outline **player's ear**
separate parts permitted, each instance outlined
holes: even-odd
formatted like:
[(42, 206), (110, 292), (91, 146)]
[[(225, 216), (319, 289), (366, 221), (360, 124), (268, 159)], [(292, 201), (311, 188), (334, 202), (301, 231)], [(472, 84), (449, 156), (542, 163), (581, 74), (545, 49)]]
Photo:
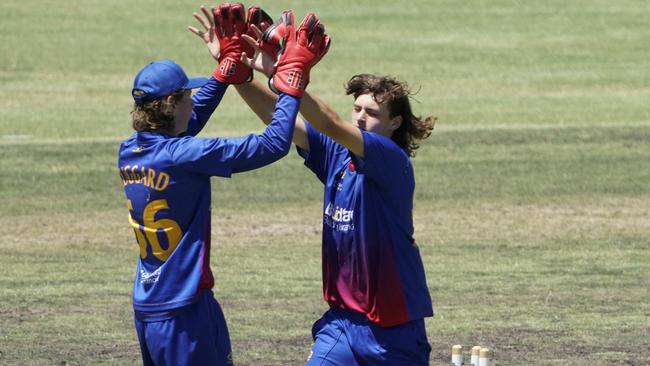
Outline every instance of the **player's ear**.
[(167, 104), (174, 104), (176, 101), (176, 99), (173, 94), (169, 95), (168, 95), (164, 97), (163, 96), (163, 101)]
[(391, 130), (395, 131), (396, 130), (400, 127), (403, 121), (402, 117), (403, 116), (399, 115), (395, 117), (393, 117), (390, 121), (390, 126)]

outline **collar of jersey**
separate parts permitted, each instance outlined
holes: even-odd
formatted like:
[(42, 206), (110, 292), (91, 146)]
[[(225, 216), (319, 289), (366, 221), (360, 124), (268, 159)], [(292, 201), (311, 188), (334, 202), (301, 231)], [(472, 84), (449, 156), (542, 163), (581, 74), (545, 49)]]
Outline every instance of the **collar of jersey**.
[(148, 141), (163, 140), (173, 138), (173, 136), (164, 133), (160, 133), (147, 131), (143, 131), (141, 132), (136, 132), (136, 139), (139, 141)]

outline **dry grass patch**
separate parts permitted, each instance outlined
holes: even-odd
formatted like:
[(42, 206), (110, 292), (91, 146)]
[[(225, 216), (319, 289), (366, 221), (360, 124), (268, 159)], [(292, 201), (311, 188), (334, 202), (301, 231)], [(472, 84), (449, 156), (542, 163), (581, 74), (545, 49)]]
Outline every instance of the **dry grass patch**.
[(236, 239), (228, 242), (238, 243), (243, 240), (252, 243), (263, 243), (271, 241), (290, 241), (297, 240), (310, 241), (320, 239), (322, 223), (321, 204), (310, 207), (294, 207), (277, 209), (270, 211), (259, 211), (247, 210), (243, 211), (225, 210), (213, 214), (213, 232), (218, 243), (222, 237)]
[[(3, 218), (4, 229), (0, 234), (0, 250), (7, 250), (25, 252), (40, 252), (44, 250), (53, 251), (74, 248), (104, 246), (108, 243), (115, 246), (123, 248), (126, 243), (135, 245), (135, 238), (128, 225), (126, 208), (122, 210), (117, 210), (79, 213), (50, 214), (52, 213), (25, 215)], [(29, 236), (24, 235), (29, 232)]]
[(596, 239), (617, 236), (650, 236), (650, 198), (646, 197), (636, 198), (607, 198), (597, 201), (568, 201), (564, 203), (515, 204), (498, 202), (486, 203), (470, 203), (460, 204), (456, 202), (427, 205), (416, 205), (415, 215), (416, 237), (420, 239), (440, 241), (472, 241), (476, 240), (527, 241), (554, 239)]

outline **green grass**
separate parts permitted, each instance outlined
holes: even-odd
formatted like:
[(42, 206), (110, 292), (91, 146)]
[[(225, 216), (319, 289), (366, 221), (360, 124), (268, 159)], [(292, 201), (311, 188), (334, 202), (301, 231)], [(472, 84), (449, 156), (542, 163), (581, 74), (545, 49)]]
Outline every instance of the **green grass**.
[[(440, 117), (435, 133), (424, 143), (414, 161), (416, 173), (415, 227), (437, 316), (426, 321), (434, 365), (447, 365), (452, 344), (481, 344), (494, 349), (494, 365), (636, 365), (649, 364), (650, 314), (650, 168), (650, 96), (649, 3), (645, 1), (458, 1), (360, 2), (270, 1), (259, 3), (273, 14), (292, 6), (300, 17), (309, 10), (318, 11), (334, 41), (328, 55), (314, 68), (310, 88), (347, 117), (351, 99), (343, 94), (343, 84), (353, 73), (368, 72), (394, 75), (409, 81), (416, 94), (415, 113)], [(126, 206), (115, 163), (119, 141), (129, 135), (130, 85), (137, 70), (152, 59), (173, 58), (192, 75), (208, 75), (215, 66), (199, 41), (186, 30), (199, 3), (188, 1), (4, 1), (0, 7), (0, 342), (0, 365), (130, 365), (139, 363), (139, 351), (133, 327), (130, 297), (138, 249), (126, 219)], [(301, 365), (309, 353), (311, 324), (325, 311), (320, 282), (320, 218), (322, 187), (294, 153), (272, 166), (226, 179), (213, 179), (213, 268), (216, 279), (215, 291), (229, 323), (237, 365)], [(202, 136), (237, 136), (263, 128), (234, 92), (229, 91)]]

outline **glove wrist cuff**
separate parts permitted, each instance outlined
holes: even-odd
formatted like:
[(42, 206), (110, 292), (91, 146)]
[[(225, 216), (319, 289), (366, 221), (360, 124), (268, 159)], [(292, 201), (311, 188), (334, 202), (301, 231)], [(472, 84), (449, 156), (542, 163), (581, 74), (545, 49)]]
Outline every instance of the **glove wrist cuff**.
[(253, 73), (251, 69), (240, 61), (229, 55), (224, 57), (220, 60), (219, 65), (214, 69), (213, 75), (218, 81), (229, 84), (239, 84), (252, 81), (253, 77)]
[(277, 93), (281, 92), (287, 94), (300, 98), (303, 94), (309, 82), (309, 72), (303, 69), (296, 67), (276, 70), (275, 74), (269, 80), (269, 85), (272, 90)]

